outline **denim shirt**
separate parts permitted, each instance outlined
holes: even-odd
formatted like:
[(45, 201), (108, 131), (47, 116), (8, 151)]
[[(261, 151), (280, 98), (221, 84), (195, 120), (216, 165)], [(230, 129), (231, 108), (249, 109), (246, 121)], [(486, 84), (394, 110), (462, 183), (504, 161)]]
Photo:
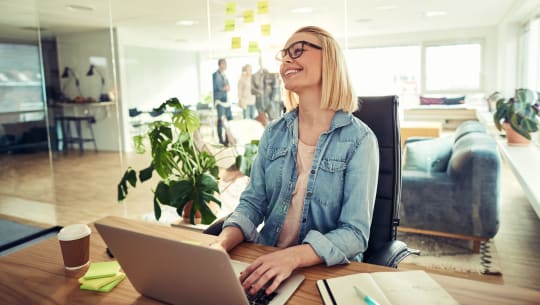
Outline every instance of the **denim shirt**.
[(213, 96), (214, 100), (219, 100), (222, 102), (227, 102), (227, 91), (224, 90), (224, 87), (229, 84), (228, 80), (225, 74), (217, 70), (212, 74), (213, 84)]
[[(298, 243), (308, 243), (328, 266), (347, 263), (351, 260), (361, 261), (363, 253), (367, 248), (377, 187), (379, 160), (378, 144), (375, 135), (365, 124), (351, 114), (337, 110), (328, 131), (322, 133), (318, 140), (311, 169), (308, 180), (299, 232)], [(246, 241), (275, 246), (287, 213), (297, 181), (298, 109), (269, 124), (260, 141), (258, 154), (252, 167), (250, 182), (242, 194), (238, 206), (225, 222), (223, 227), (232, 226), (240, 227)], [(258, 233), (257, 226), (264, 222), (262, 229)]]

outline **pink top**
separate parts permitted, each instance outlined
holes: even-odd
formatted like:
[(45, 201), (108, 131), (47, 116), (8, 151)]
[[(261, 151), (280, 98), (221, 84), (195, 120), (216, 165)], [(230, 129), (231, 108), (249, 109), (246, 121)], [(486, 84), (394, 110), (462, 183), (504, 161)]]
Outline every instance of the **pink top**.
[(283, 248), (297, 244), (301, 219), (308, 179), (316, 147), (314, 146), (309, 146), (300, 141), (299, 142), (297, 156), (297, 164), (298, 178), (289, 208), (277, 242), (277, 247)]

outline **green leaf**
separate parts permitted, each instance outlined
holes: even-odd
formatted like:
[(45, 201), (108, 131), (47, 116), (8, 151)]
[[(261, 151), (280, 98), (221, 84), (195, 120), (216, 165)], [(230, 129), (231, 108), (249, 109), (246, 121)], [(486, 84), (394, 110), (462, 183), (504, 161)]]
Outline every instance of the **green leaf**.
[(152, 165), (152, 163), (150, 166), (144, 169), (139, 172), (139, 180), (142, 182), (149, 180), (152, 176), (152, 173), (154, 169)]
[(169, 186), (162, 181), (160, 181), (157, 186), (155, 192), (154, 190), (155, 197), (159, 202), (159, 203), (163, 204), (170, 205), (170, 197)]
[(193, 199), (194, 186), (190, 182), (186, 180), (179, 181), (170, 181), (170, 188), (169, 193), (171, 205), (176, 207), (181, 210), (183, 207), (189, 200)]
[(154, 204), (154, 213), (156, 220), (159, 220), (161, 216), (161, 209), (155, 193), (153, 202)]
[(140, 154), (144, 154), (146, 151), (145, 147), (143, 143), (144, 139), (144, 136), (142, 135), (137, 135), (133, 137), (134, 148), (135, 148), (136, 153)]
[(118, 201), (121, 201), (125, 199), (128, 193), (128, 183), (133, 187), (137, 186), (136, 185), (137, 180), (136, 173), (132, 168), (128, 168), (125, 172), (118, 185), (117, 190), (117, 197)]

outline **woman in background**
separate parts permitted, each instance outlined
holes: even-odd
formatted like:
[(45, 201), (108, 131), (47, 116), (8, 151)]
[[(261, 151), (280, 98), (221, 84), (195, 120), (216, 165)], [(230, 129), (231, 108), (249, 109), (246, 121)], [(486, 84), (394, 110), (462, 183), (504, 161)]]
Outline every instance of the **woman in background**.
[(243, 110), (243, 119), (254, 119), (256, 115), (255, 100), (255, 96), (251, 92), (251, 82), (252, 70), (251, 66), (248, 64), (242, 67), (242, 73), (240, 78), (238, 82), (238, 95), (239, 105)]
[[(249, 184), (241, 196), (237, 207), (224, 223), (222, 232), (210, 246), (228, 251), (243, 241), (255, 242), (282, 248), (272, 253), (262, 255), (243, 271), (240, 277), (243, 287), (250, 293), (255, 293), (263, 287), (269, 295), (296, 269), (323, 263), (329, 266), (348, 263), (352, 260), (361, 261), (363, 253), (367, 248), (375, 199), (378, 174), (379, 156), (377, 140), (372, 131), (352, 114), (357, 108), (344, 57), (336, 40), (326, 31), (318, 27), (310, 26), (296, 30), (276, 57), (281, 62), (280, 73), (287, 91), (287, 114), (267, 126), (260, 142), (258, 155), (253, 165)], [(256, 228), (264, 222), (260, 233)]]

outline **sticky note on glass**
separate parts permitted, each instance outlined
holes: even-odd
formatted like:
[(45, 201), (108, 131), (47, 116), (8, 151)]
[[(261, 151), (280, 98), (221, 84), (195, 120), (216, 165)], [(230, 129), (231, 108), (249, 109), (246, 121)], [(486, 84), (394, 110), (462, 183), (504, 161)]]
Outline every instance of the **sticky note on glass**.
[(268, 1), (259, 1), (258, 4), (258, 14), (267, 14), (269, 10), (269, 6)]
[(252, 10), (247, 10), (243, 12), (244, 19), (244, 23), (250, 23), (254, 22), (254, 11)]
[(226, 14), (229, 15), (234, 15), (236, 12), (236, 2), (232, 1), (226, 3)]
[(232, 37), (231, 42), (231, 48), (233, 49), (237, 49), (241, 48), (241, 37)]
[(271, 34), (271, 25), (269, 24), (265, 24), (261, 25), (261, 35), (264, 36), (270, 36)]
[(84, 276), (84, 280), (88, 280), (92, 279), (115, 276), (120, 270), (120, 266), (117, 261), (111, 261), (107, 262), (94, 262), (90, 264), (89, 268)]
[(248, 47), (248, 52), (258, 52), (259, 50), (258, 42), (256, 41), (250, 41)]
[(224, 29), (226, 32), (230, 32), (234, 31), (235, 27), (235, 20), (233, 19), (229, 20), (227, 20), (225, 21), (225, 25)]

